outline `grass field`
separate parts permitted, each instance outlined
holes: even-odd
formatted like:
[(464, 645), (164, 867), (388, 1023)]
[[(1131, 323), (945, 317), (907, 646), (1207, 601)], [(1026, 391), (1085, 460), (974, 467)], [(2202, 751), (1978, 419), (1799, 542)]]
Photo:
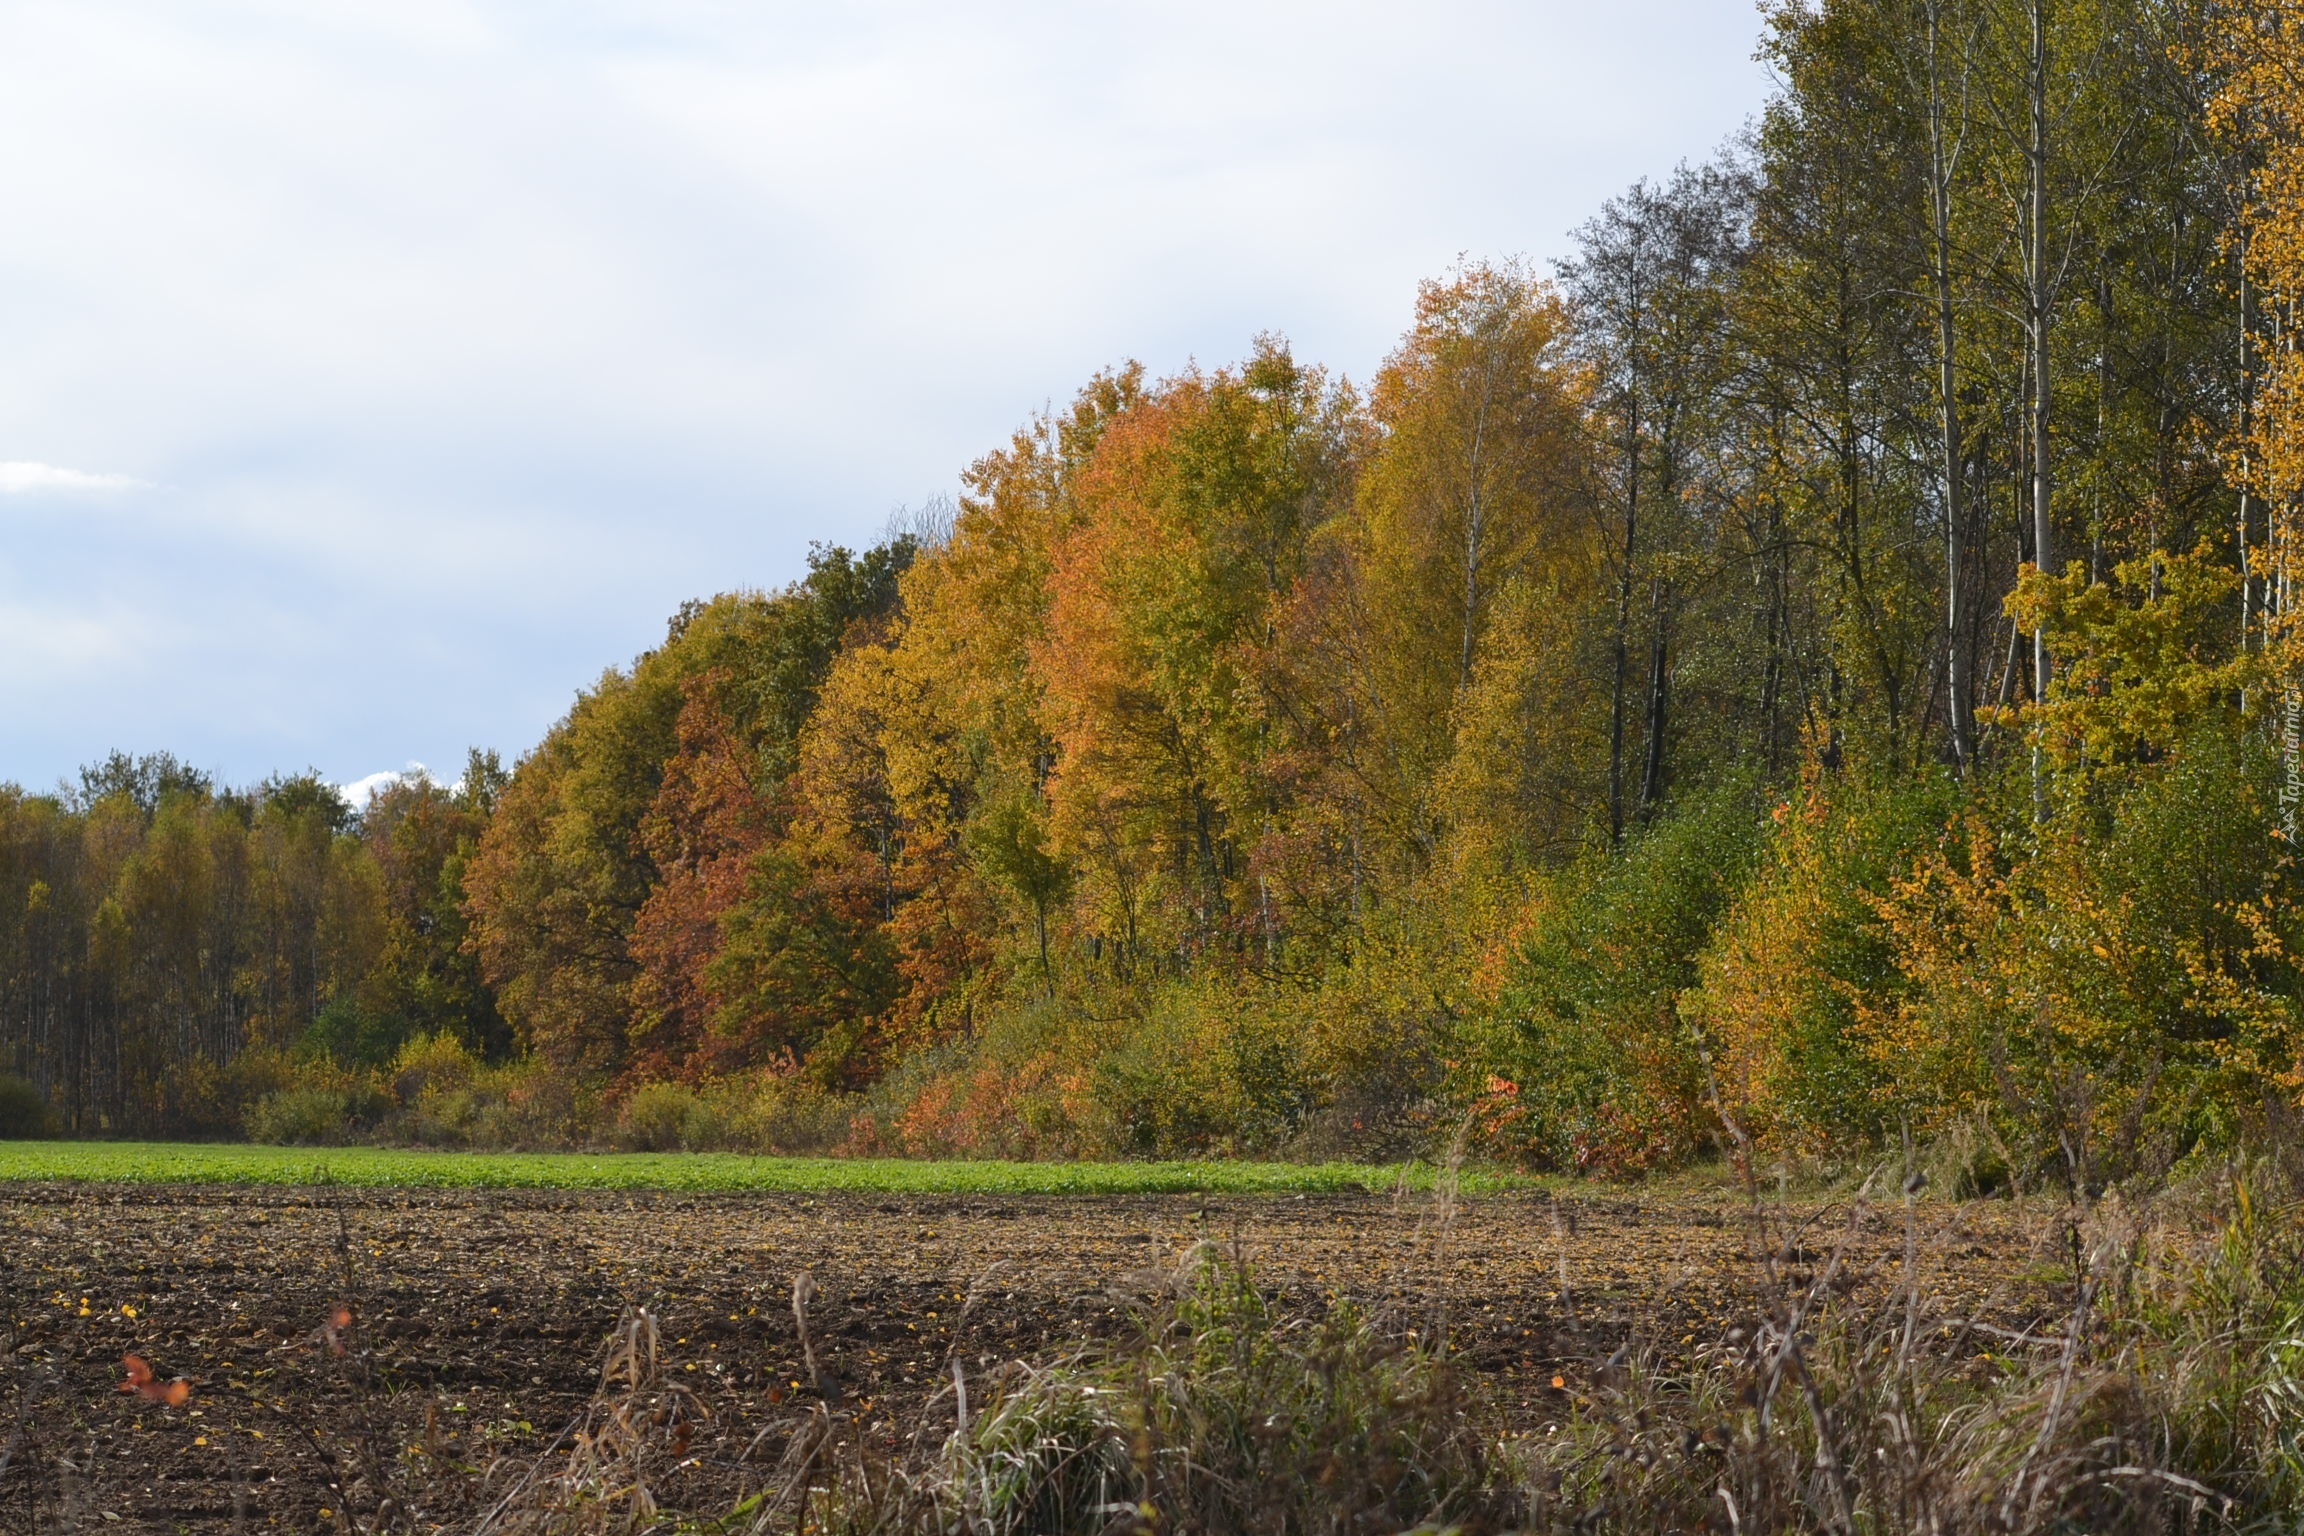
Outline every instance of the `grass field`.
[[(1289, 1164), (1239, 1161), (1079, 1163), (787, 1158), (705, 1153), (477, 1153), (361, 1147), (297, 1148), (247, 1145), (102, 1142), (0, 1142), (0, 1181), (64, 1180), (102, 1182), (441, 1187), (986, 1194), (1288, 1193), (1430, 1187), (1438, 1172), (1430, 1165)], [(1462, 1186), (1469, 1191), (1517, 1187), (1529, 1182), (1501, 1175), (1467, 1172)]]

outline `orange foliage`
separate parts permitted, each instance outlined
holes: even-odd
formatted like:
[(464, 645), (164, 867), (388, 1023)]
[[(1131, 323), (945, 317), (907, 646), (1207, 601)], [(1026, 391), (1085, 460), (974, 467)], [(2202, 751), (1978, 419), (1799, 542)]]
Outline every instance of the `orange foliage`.
[(758, 753), (738, 733), (726, 705), (728, 674), (718, 670), (685, 682), (674, 757), (668, 762), (653, 806), (641, 826), (640, 838), (656, 868), (657, 879), (635, 920), (630, 949), (637, 966), (631, 1073), (635, 1079), (705, 1076), (747, 1063), (731, 1060), (737, 1043), (711, 1027), (723, 1003), (707, 972), (720, 947), (721, 924), (747, 893), (751, 862), (774, 832), (773, 802), (755, 779)]
[(849, 1151), (882, 1155), (1032, 1158), (1072, 1155), (1080, 1150), (1074, 1128), (1093, 1114), (1087, 1077), (1050, 1054), (1039, 1054), (1020, 1061), (986, 1061), (930, 1081), (883, 1134), (865, 1123)]
[(1806, 1066), (1793, 1035), (1802, 1017), (1821, 1002), (1827, 1007), (1855, 1001), (1846, 983), (1823, 968), (1825, 931), (1833, 919), (1834, 880), (1828, 867), (1830, 807), (1815, 758), (1810, 755), (1797, 793), (1774, 809), (1773, 864), (1732, 912), (1706, 961), (1701, 985), (1681, 1000), (1682, 1013), (1700, 1025), (1711, 1053), (1714, 1087), (1723, 1105), (1754, 1138), (1803, 1140), (1796, 1083)]
[(187, 1402), (191, 1394), (190, 1382), (181, 1376), (165, 1382), (158, 1380), (148, 1361), (132, 1353), (124, 1356), (122, 1364), (127, 1378), (119, 1384), (118, 1391), (132, 1393), (171, 1407), (178, 1407)]

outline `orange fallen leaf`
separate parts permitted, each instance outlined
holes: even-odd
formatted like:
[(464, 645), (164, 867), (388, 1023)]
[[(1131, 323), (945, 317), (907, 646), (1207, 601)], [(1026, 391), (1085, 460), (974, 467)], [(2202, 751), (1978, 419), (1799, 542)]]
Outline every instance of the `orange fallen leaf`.
[(165, 1382), (158, 1380), (149, 1362), (134, 1353), (123, 1357), (123, 1366), (127, 1379), (120, 1384), (118, 1390), (136, 1393), (151, 1401), (160, 1402), (172, 1407), (181, 1406), (190, 1396), (190, 1383), (181, 1376)]

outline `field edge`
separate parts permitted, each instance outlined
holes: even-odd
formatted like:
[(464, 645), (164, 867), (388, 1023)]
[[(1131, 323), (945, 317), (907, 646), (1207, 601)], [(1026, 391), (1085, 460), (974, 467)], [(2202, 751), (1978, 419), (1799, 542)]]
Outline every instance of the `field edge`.
[[(42, 1182), (602, 1190), (696, 1192), (958, 1194), (1281, 1194), (1425, 1191), (1441, 1182), (1445, 1171), (1431, 1164), (1298, 1164), (1236, 1160), (1086, 1163), (783, 1157), (697, 1152), (484, 1152), (366, 1147), (284, 1147), (234, 1143), (0, 1142), (0, 1184)], [(1457, 1175), (1463, 1193), (1483, 1193), (1537, 1187), (1542, 1180), (1477, 1168)]]

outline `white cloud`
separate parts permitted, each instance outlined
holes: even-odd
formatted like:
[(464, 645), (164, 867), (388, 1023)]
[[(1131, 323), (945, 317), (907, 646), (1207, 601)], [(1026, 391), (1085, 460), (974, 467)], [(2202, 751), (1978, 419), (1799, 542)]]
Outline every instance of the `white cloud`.
[(429, 781), (432, 777), (426, 765), (411, 760), (403, 770), (375, 772), (335, 787), (356, 810), (364, 810), (376, 793), (399, 783)]
[(364, 797), (358, 766), (412, 754), (454, 763), (475, 743), (516, 755), (604, 668), (657, 641), (681, 598), (791, 579), (812, 540), (870, 540), (888, 506), (954, 490), (961, 469), (1099, 368), (1135, 356), (1157, 371), (1238, 357), (1268, 327), (1313, 359), (1364, 379), (1410, 319), (1416, 284), (1460, 254), (1554, 256), (1605, 195), (1709, 150), (1763, 101), (1752, 7), (1715, 0), (1176, 1), (1161, 7), (1084, 6), (1060, 0), (867, 0), (832, 7), (703, 0), (83, 0), (0, 7), (0, 141), (41, 151), (0, 157), (1, 445), (28, 458), (0, 468), (0, 778), (44, 783), (115, 746), (177, 751), (240, 783), (310, 763)]
[(0, 461), (0, 494), (15, 495), (61, 492), (113, 492), (148, 488), (149, 483), (126, 475), (87, 472), (34, 461)]

